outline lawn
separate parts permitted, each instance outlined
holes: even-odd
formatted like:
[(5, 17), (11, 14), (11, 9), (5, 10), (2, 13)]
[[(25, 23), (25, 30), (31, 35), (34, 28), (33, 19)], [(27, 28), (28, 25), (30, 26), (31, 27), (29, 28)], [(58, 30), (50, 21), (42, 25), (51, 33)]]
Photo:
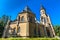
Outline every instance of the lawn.
[(60, 39), (54, 38), (0, 38), (0, 40), (60, 40)]

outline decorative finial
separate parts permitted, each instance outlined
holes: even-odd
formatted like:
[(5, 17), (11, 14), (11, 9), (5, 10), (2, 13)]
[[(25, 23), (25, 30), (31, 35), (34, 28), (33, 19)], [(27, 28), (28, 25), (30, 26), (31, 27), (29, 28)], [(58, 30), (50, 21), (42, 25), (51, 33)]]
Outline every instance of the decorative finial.
[(23, 12), (24, 11), (31, 11), (28, 5), (24, 8)]

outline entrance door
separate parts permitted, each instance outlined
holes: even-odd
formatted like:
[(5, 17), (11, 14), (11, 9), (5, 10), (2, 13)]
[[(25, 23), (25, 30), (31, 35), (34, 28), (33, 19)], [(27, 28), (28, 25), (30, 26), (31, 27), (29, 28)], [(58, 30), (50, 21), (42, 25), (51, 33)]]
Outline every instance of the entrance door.
[(46, 29), (48, 37), (50, 37), (50, 32), (47, 26)]

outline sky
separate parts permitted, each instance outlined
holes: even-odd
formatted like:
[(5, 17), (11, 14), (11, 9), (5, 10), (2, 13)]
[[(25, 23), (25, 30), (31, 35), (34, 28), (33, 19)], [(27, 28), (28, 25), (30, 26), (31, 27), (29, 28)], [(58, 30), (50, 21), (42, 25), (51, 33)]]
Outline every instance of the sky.
[(19, 12), (20, 12), (24, 9), (27, 4), (32, 11), (33, 13), (34, 11), (34, 15), (35, 14), (38, 21), (40, 21), (40, 8), (42, 4), (44, 6), (46, 10), (46, 15), (47, 13), (50, 17), (51, 21), (53, 25), (60, 25), (60, 0), (0, 0), (0, 17), (2, 17), (2, 15), (6, 15), (11, 16), (11, 20), (17, 19), (15, 18), (17, 17)]

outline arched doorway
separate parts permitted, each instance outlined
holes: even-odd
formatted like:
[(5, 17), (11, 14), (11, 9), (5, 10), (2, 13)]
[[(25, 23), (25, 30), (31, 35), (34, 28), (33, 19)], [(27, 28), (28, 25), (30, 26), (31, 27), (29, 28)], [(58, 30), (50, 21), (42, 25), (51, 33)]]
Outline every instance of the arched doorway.
[(46, 27), (46, 29), (48, 37), (50, 37), (50, 32), (48, 27)]

